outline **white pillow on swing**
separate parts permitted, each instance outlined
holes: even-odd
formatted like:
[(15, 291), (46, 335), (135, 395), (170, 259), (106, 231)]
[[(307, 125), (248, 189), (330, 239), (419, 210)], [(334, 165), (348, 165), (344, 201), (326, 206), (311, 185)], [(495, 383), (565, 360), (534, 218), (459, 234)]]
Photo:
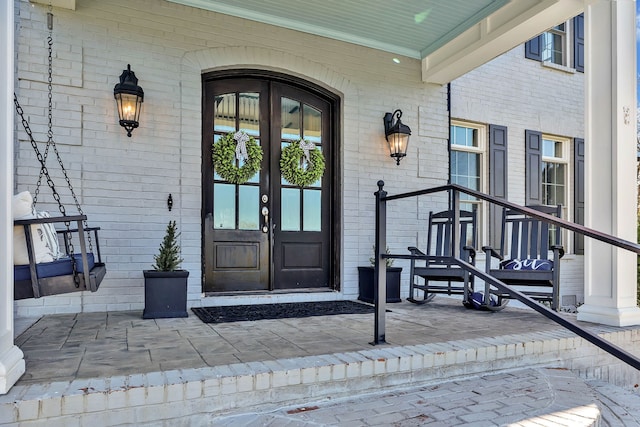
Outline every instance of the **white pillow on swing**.
[[(40, 263), (51, 262), (59, 258), (59, 244), (54, 224), (37, 224), (31, 225), (32, 244), (34, 249), (36, 263)], [(45, 212), (33, 212), (33, 200), (31, 194), (27, 191), (25, 191), (13, 196), (12, 206), (13, 220), (49, 217), (49, 214)], [(29, 264), (29, 261), (24, 226), (14, 226), (13, 245), (13, 249), (14, 265), (22, 265)]]

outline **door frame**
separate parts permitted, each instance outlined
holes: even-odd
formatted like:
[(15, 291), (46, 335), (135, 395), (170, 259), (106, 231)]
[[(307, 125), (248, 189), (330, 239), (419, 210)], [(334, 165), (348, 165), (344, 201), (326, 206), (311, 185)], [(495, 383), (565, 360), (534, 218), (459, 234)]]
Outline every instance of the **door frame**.
[[(206, 265), (205, 249), (206, 241), (205, 230), (206, 226), (205, 215), (205, 202), (210, 195), (205, 194), (204, 175), (205, 170), (211, 160), (211, 155), (204, 155), (211, 152), (211, 147), (206, 144), (205, 134), (210, 131), (205, 128), (206, 123), (203, 119), (205, 108), (205, 95), (204, 91), (205, 83), (212, 80), (251, 78), (263, 79), (289, 85), (323, 98), (330, 103), (330, 119), (332, 123), (330, 138), (331, 149), (333, 156), (329, 159), (324, 159), (327, 163), (331, 162), (331, 169), (333, 173), (329, 184), (333, 196), (330, 201), (330, 205), (327, 210), (332, 226), (329, 234), (330, 242), (330, 270), (329, 274), (330, 284), (329, 289), (336, 291), (341, 290), (341, 247), (342, 225), (342, 204), (341, 131), (341, 100), (340, 96), (324, 87), (310, 81), (294, 76), (267, 70), (239, 68), (206, 72), (202, 74), (201, 85), (201, 152), (202, 156), (201, 171), (201, 264), (202, 271), (201, 278), (201, 288), (204, 293)], [(270, 277), (269, 292), (273, 292), (273, 273), (270, 271)], [(294, 289), (277, 291), (293, 293), (298, 292)], [(209, 293), (207, 295), (221, 295), (225, 292)], [(240, 292), (231, 292), (235, 295)]]

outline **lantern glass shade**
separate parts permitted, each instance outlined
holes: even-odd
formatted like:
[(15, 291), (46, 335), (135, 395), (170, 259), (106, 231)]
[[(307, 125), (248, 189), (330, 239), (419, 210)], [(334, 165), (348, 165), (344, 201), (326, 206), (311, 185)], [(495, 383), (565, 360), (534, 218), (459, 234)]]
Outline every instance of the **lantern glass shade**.
[(117, 105), (119, 119), (119, 123), (127, 132), (127, 136), (131, 137), (131, 131), (139, 126), (139, 118), (144, 97), (144, 93), (141, 87), (137, 85), (138, 80), (128, 64), (127, 70), (124, 70), (120, 77), (120, 83), (116, 84), (114, 88), (114, 95)]
[(402, 114), (401, 110), (397, 110), (392, 113), (386, 113), (384, 117), (385, 133), (385, 137), (389, 145), (390, 156), (396, 160), (396, 164), (399, 165), (401, 159), (406, 156), (407, 149), (411, 133), (411, 129), (400, 121)]
[(409, 134), (397, 133), (391, 133), (387, 138), (388, 143), (391, 157), (396, 159), (397, 164), (399, 164), (402, 157), (405, 157), (409, 140)]
[(140, 111), (141, 111), (142, 97), (135, 95), (125, 93), (115, 94), (115, 97), (118, 108), (118, 112), (120, 120), (120, 124), (123, 125), (123, 122), (130, 123), (134, 128), (138, 127)]

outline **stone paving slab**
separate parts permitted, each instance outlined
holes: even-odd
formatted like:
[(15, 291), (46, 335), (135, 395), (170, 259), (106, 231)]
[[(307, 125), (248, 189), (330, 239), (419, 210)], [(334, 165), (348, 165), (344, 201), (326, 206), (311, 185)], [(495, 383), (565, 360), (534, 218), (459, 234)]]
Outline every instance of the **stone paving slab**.
[[(152, 372), (161, 369), (214, 367), (227, 364), (360, 351), (374, 348), (369, 344), (373, 340), (374, 314), (359, 314), (216, 324), (204, 324), (192, 313), (188, 318), (170, 319), (141, 319), (141, 311), (65, 314), (44, 316), (16, 338), (16, 344), (24, 351), (27, 374), (18, 383), (32, 383), (65, 380), (71, 377), (82, 378)], [(495, 337), (503, 335), (517, 335), (534, 331), (551, 333), (559, 328), (555, 323), (530, 310), (508, 308), (497, 314), (465, 309), (457, 298), (437, 298), (427, 305), (419, 306), (406, 302), (387, 305), (391, 311), (386, 317), (387, 341), (390, 346), (422, 345), (447, 341), (483, 338), (489, 343), (495, 344)], [(41, 356), (55, 363), (55, 369)]]
[(554, 369), (523, 369), (495, 375), (491, 374), (453, 381), (424, 385), (417, 387), (364, 395), (335, 401), (312, 401), (267, 412), (245, 413), (211, 419), (210, 425), (220, 427), (263, 426), (317, 427), (322, 426), (385, 426), (398, 427), (421, 426), (558, 426), (577, 427), (598, 425), (600, 414), (594, 391), (569, 371)]

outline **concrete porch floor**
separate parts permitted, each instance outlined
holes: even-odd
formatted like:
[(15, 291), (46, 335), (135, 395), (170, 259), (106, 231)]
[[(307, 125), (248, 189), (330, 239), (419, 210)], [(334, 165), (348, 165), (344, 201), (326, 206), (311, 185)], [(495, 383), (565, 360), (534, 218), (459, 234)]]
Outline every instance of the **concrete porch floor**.
[[(429, 304), (418, 306), (407, 302), (388, 304), (385, 345), (372, 347), (374, 314), (358, 314), (204, 325), (191, 311), (188, 318), (143, 320), (140, 311), (48, 315), (37, 320), (16, 338), (16, 343), (25, 353), (26, 373), (8, 394), (0, 397), (0, 425), (13, 425), (11, 419), (24, 421), (20, 425), (66, 425), (73, 416), (83, 420), (79, 425), (125, 425), (135, 419), (135, 425), (170, 425), (182, 418), (182, 425), (192, 425), (194, 412), (210, 421), (252, 408), (275, 408), (306, 401), (352, 397), (359, 394), (488, 374), (540, 367), (569, 369), (579, 377), (597, 379), (608, 375), (601, 363), (617, 365), (595, 347), (533, 311), (509, 307), (497, 314), (463, 308), (459, 298), (438, 297)], [(640, 327), (618, 328), (581, 323), (593, 332), (638, 346)], [(640, 396), (632, 392), (634, 407), (640, 413)], [(535, 371), (534, 377), (546, 384), (548, 375)], [(522, 371), (513, 378), (530, 377), (532, 373)], [(243, 424), (248, 426), (261, 419), (253, 417)], [(234, 425), (238, 419), (228, 419), (224, 425)], [(14, 414), (3, 414), (2, 410), (10, 407)], [(551, 394), (562, 395), (562, 390), (550, 390)]]
[[(105, 377), (179, 369), (187, 369), (336, 353), (343, 353), (373, 349), (374, 314), (356, 314), (216, 324), (204, 324), (190, 309), (188, 318), (164, 319), (142, 319), (141, 311), (109, 312), (49, 315), (43, 317), (16, 338), (16, 344), (25, 352), (26, 372), (18, 383), (34, 383), (58, 381), (72, 381), (79, 378)], [(459, 299), (438, 297), (431, 303), (419, 306), (407, 302), (387, 304), (386, 333), (387, 346), (407, 346), (479, 338), (547, 331), (561, 330), (559, 326), (533, 311), (508, 308), (497, 314), (467, 309), (462, 306)]]

